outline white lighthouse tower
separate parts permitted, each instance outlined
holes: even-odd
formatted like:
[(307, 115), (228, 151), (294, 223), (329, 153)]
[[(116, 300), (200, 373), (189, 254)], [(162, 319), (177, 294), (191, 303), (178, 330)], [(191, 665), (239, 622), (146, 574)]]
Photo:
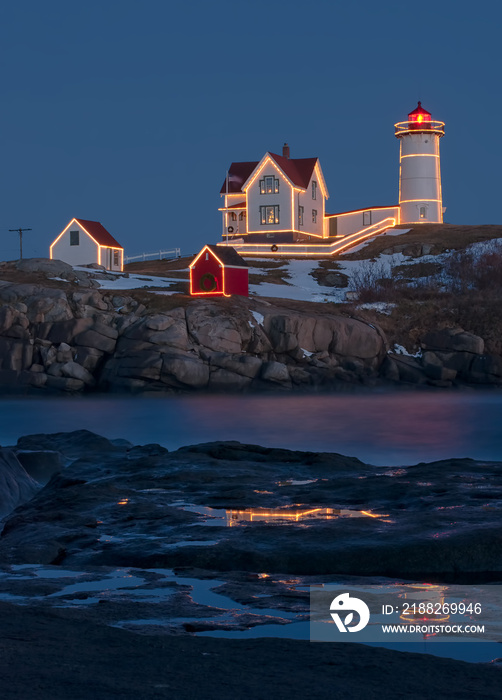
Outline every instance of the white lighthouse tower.
[(444, 122), (432, 121), (430, 113), (423, 109), (419, 101), (417, 108), (408, 114), (408, 121), (395, 124), (395, 135), (400, 141), (400, 168), (399, 191), (400, 223), (443, 223), (443, 213), (440, 168), (439, 141), (444, 134)]

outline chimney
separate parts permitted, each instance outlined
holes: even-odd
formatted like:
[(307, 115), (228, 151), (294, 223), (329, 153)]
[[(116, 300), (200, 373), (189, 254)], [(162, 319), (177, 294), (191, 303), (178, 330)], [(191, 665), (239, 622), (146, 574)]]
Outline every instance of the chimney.
[(284, 143), (282, 153), (283, 157), (284, 157), (288, 159), (290, 158), (290, 149), (287, 143)]

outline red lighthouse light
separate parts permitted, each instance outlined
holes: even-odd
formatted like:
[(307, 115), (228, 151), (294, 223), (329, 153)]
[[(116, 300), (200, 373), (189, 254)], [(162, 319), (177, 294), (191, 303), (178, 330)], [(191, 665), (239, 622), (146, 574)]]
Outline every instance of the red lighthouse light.
[(409, 125), (409, 129), (414, 130), (418, 130), (422, 128), (431, 128), (431, 114), (426, 110), (422, 108), (420, 100), (416, 109), (409, 113), (408, 117)]

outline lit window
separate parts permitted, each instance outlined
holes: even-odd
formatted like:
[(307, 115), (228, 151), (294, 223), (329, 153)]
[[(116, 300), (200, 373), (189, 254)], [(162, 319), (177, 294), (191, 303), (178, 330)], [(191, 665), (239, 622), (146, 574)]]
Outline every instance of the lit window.
[(420, 219), (426, 219), (426, 208), (425, 206), (421, 206), (419, 209), (420, 215)]
[(79, 244), (79, 231), (77, 230), (75, 231), (70, 231), (70, 246), (78, 246)]
[(274, 194), (279, 193), (279, 180), (271, 176), (266, 176), (259, 182), (260, 188), (260, 194)]
[(317, 185), (316, 181), (312, 181), (312, 199), (315, 200), (316, 200)]
[(312, 223), (316, 224), (317, 222), (317, 210), (313, 209), (312, 212)]
[(302, 226), (304, 222), (304, 208), (303, 206), (299, 206), (298, 209), (298, 222), (299, 226)]
[(371, 216), (372, 212), (370, 211), (367, 211), (363, 212), (363, 226), (367, 226), (371, 225), (371, 221), (372, 217)]
[(279, 224), (279, 205), (273, 206), (260, 206), (260, 221), (261, 225), (275, 224)]

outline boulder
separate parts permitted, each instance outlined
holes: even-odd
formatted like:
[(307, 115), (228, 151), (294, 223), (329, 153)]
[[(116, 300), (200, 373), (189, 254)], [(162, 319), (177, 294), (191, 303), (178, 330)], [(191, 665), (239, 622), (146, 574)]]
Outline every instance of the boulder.
[(457, 328), (451, 329), (447, 328), (439, 331), (433, 331), (425, 334), (421, 340), (421, 347), (424, 349), (449, 351), (452, 352), (468, 352), (476, 354), (483, 354), (484, 350), (484, 340), (478, 336), (465, 331), (461, 328)]
[(4, 334), (12, 325), (17, 315), (15, 311), (10, 305), (5, 305), (0, 308), (0, 334)]
[(221, 368), (217, 368), (211, 371), (208, 388), (212, 391), (230, 391), (232, 392), (244, 390), (250, 386), (252, 381), (249, 377), (238, 374), (230, 370)]
[(12, 450), (8, 449), (0, 449), (0, 519), (11, 513), (18, 506), (30, 500), (39, 489), (39, 484), (33, 479), (29, 475), (21, 464)]
[(468, 382), (483, 384), (498, 384), (502, 383), (502, 359), (499, 355), (488, 354), (475, 356), (473, 360), (469, 371), (466, 378)]
[(0, 369), (19, 371), (29, 368), (33, 363), (33, 341), (29, 340), (24, 340), (12, 339), (4, 337), (0, 337)]
[(62, 470), (64, 465), (62, 456), (60, 452), (55, 450), (15, 450), (15, 455), (28, 474), (34, 479), (41, 484), (46, 484), (50, 479), (53, 474)]
[(452, 381), (456, 378), (457, 370), (450, 368), (444, 366), (439, 356), (431, 351), (427, 351), (423, 353), (422, 360), (422, 365), (426, 376), (430, 379), (440, 381)]
[(283, 363), (272, 361), (263, 363), (261, 377), (263, 380), (279, 384), (289, 384), (291, 381), (287, 366)]
[(52, 277), (59, 277), (67, 279), (73, 276), (73, 267), (70, 265), (60, 260), (43, 258), (30, 258), (26, 259), (20, 260), (15, 264), (17, 269), (24, 272), (40, 272)]
[[(76, 336), (79, 335), (90, 328), (93, 324), (93, 320), (89, 318), (72, 318), (71, 320), (54, 323), (50, 325), (48, 329), (37, 328), (40, 337), (48, 340), (55, 344), (66, 343), (71, 344)], [(44, 334), (44, 330), (48, 331)]]
[[(299, 330), (302, 325), (305, 326), (310, 320), (311, 333), (304, 327), (301, 335), (311, 337), (315, 322), (313, 318), (297, 316), (292, 314), (277, 314), (275, 315), (265, 315), (264, 328), (269, 338), (275, 352), (284, 353), (294, 350), (301, 342), (299, 339)], [(310, 340), (306, 342), (310, 345)]]
[(262, 365), (262, 360), (256, 357), (249, 355), (230, 355), (223, 353), (210, 353), (208, 357), (211, 368), (221, 368), (242, 376), (252, 379), (258, 376)]
[(27, 317), (31, 323), (50, 322), (60, 322), (73, 319), (73, 314), (64, 291), (50, 288), (43, 288), (37, 291), (39, 292), (23, 297), (28, 308), (27, 313)]
[(148, 341), (157, 345), (172, 347), (183, 350), (187, 350), (189, 347), (189, 341), (187, 327), (185, 321), (175, 320), (172, 319), (169, 327), (164, 330), (155, 331), (145, 334), (145, 337)]
[[(74, 292), (72, 296), (74, 302), (79, 305), (85, 306), (89, 306), (99, 310), (107, 310), (108, 306), (104, 300), (102, 294), (96, 290), (92, 291), (88, 290), (90, 291)], [(82, 273), (85, 275), (87, 273)]]
[[(145, 324), (146, 328), (153, 331), (164, 331), (171, 327), (176, 320), (184, 320), (184, 315), (178, 314), (174, 315), (164, 314), (159, 314), (145, 318)], [(175, 311), (183, 311), (183, 309), (178, 309)]]
[(79, 347), (76, 352), (73, 360), (90, 372), (94, 372), (99, 364), (103, 356), (103, 352), (93, 348), (83, 347)]
[(160, 380), (160, 376), (163, 360), (161, 354), (157, 352), (145, 352), (138, 356), (130, 357), (125, 357), (118, 360), (110, 360), (107, 365), (108, 369), (112, 368), (110, 363), (115, 363), (115, 371), (117, 376), (136, 378), (146, 380), (148, 379), (156, 381)]
[(70, 361), (63, 364), (61, 368), (61, 375), (68, 378), (79, 380), (83, 382), (88, 386), (94, 386), (95, 382), (94, 378), (90, 372), (78, 363), (73, 361)]
[[(85, 385), (83, 381), (77, 379), (45, 375), (47, 378), (45, 385), (49, 388), (60, 391), (73, 392), (78, 392), (84, 389)], [(34, 376), (38, 377), (45, 376), (39, 374)]]
[(89, 347), (109, 353), (113, 353), (116, 345), (116, 339), (111, 337), (107, 334), (102, 333), (94, 328), (92, 328), (77, 335), (74, 340), (75, 345)]
[(246, 308), (240, 313), (234, 313), (230, 310), (223, 311), (222, 307), (213, 303), (198, 301), (187, 307), (186, 312), (187, 324), (189, 336), (198, 344), (211, 350), (237, 354), (246, 348), (252, 336), (252, 330), (249, 324), (249, 316)]
[(62, 371), (61, 371), (64, 364), (63, 362), (56, 362), (58, 361), (54, 362), (47, 368), (46, 372), (48, 376), (53, 377), (61, 377), (62, 375)]
[(183, 385), (193, 388), (202, 388), (208, 385), (209, 377), (209, 367), (200, 358), (187, 354), (178, 354), (168, 355), (164, 356), (161, 373), (161, 380), (166, 383), (172, 385), (173, 378)]
[(397, 367), (399, 374), (399, 380), (403, 382), (415, 384), (423, 384), (426, 380), (425, 374), (422, 367), (417, 359), (402, 355), (396, 355), (391, 359), (393, 359)]
[(387, 355), (382, 363), (380, 370), (381, 375), (386, 379), (390, 381), (399, 381), (400, 375), (399, 368), (397, 363), (393, 356)]
[(73, 352), (71, 347), (66, 343), (61, 343), (57, 349), (56, 361), (61, 362), (68, 362), (73, 360)]
[(45, 386), (47, 382), (48, 375), (46, 373), (35, 370), (33, 370), (34, 365), (29, 371), (25, 371), (21, 373), (20, 377), (20, 381), (24, 384), (37, 388), (41, 388)]

